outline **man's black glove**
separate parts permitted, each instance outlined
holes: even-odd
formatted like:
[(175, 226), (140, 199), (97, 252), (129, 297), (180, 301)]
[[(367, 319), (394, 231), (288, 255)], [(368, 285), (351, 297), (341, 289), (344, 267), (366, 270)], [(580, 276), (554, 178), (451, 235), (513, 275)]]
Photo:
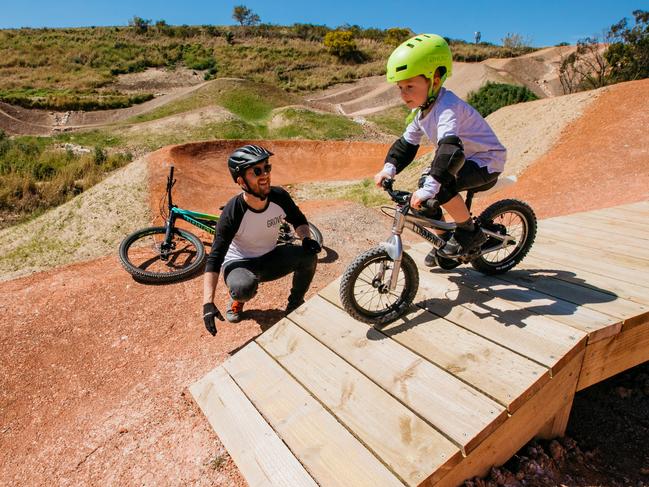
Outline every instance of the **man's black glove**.
[(215, 317), (224, 322), (224, 319), (220, 312), (212, 302), (203, 305), (203, 317), (206, 329), (212, 336), (216, 335), (217, 331), (215, 323)]
[(307, 252), (311, 254), (318, 254), (322, 250), (321, 246), (316, 240), (312, 239), (309, 237), (305, 237), (302, 241), (302, 246), (306, 251)]

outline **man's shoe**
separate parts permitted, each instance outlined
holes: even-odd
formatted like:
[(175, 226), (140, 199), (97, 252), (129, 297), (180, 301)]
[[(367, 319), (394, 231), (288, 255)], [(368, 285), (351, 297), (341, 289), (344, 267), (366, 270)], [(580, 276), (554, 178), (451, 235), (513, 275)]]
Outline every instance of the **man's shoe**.
[(225, 316), (227, 320), (232, 323), (237, 323), (241, 321), (243, 312), (244, 303), (233, 299), (230, 299), (229, 305)]
[(476, 225), (473, 231), (458, 228), (447, 244), (438, 251), (439, 255), (445, 257), (454, 257), (458, 255), (470, 252), (478, 248), (487, 241), (487, 237), (478, 225)]
[(302, 301), (295, 303), (289, 302), (285, 310), (285, 315), (288, 315), (294, 311), (298, 308), (303, 304), (304, 304), (304, 300), (300, 300)]

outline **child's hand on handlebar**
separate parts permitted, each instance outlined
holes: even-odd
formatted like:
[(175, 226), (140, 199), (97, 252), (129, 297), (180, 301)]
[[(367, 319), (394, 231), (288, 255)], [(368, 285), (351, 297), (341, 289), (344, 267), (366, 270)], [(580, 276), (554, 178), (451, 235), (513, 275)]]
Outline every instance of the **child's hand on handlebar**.
[(386, 171), (382, 170), (374, 176), (374, 181), (377, 187), (382, 187), (382, 184), (383, 180), (387, 179), (392, 177), (392, 175)]
[(423, 198), (419, 195), (417, 191), (416, 191), (412, 193), (410, 201), (410, 206), (416, 210), (420, 210), (422, 207), (422, 203), (423, 203), (429, 198)]

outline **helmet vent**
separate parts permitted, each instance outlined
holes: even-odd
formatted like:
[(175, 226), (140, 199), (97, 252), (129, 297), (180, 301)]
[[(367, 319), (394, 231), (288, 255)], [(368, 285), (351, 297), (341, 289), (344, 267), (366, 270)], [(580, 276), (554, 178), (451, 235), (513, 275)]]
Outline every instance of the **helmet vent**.
[(403, 71), (407, 69), (407, 65), (403, 65), (398, 67), (394, 70), (397, 72)]
[(419, 38), (415, 38), (415, 40), (419, 42), (423, 42), (423, 40)]
[(415, 47), (414, 44), (410, 43), (407, 43), (406, 45), (411, 48), (414, 48)]

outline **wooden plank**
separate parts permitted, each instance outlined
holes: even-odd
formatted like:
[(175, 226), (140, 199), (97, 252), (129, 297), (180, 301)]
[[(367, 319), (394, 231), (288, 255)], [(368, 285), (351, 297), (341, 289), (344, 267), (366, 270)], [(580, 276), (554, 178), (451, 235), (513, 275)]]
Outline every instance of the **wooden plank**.
[(649, 210), (634, 210), (623, 207), (610, 207), (608, 208), (604, 208), (587, 212), (588, 214), (599, 217), (604, 217), (625, 223), (626, 222), (639, 225), (646, 224), (647, 218), (649, 218)]
[(292, 378), (265, 352), (255, 342), (251, 342), (223, 364), (230, 375), (272, 427), (276, 431), (309, 473), (320, 486), (365, 486), (369, 485), (404, 486), (393, 474), (302, 387)]
[[(400, 319), (380, 329), (381, 332), (493, 398), (512, 412), (536, 392), (550, 377), (549, 369), (493, 342), (420, 308), (416, 308), (404, 319)], [(332, 283), (319, 293), (324, 298), (342, 308), (338, 294), (339, 280)]]
[(573, 252), (559, 246), (535, 245), (531, 250), (529, 255), (538, 257), (555, 262), (559, 265), (571, 265), (595, 273), (611, 277), (622, 281), (649, 287), (649, 261), (621, 255), (615, 255), (593, 249), (582, 249), (582, 252)]
[(580, 390), (639, 364), (649, 360), (649, 320), (632, 328), (623, 330), (620, 334), (587, 347), (584, 361), (577, 389)]
[[(578, 213), (554, 218), (570, 224), (574, 227), (575, 231), (579, 231), (580, 228), (587, 228), (610, 232), (613, 238), (618, 232), (631, 233), (635, 237), (641, 240), (649, 240), (649, 230), (640, 225), (630, 223), (616, 222), (614, 218), (608, 219), (592, 216), (587, 213)], [(552, 218), (547, 220), (554, 220)]]
[(456, 275), (437, 269), (441, 273), (420, 271), (420, 285), (416, 300), (416, 304), (458, 325), (552, 369), (553, 374), (584, 346), (587, 336), (584, 332), (520, 308), (507, 301), (483, 292), (478, 292), (463, 284)]
[(223, 368), (219, 366), (189, 387), (191, 393), (250, 486), (306, 487), (318, 486), (286, 446), (241, 391)]
[[(516, 283), (547, 294), (556, 296), (584, 307), (604, 313), (622, 320), (649, 312), (649, 306), (638, 303), (618, 296), (603, 289), (599, 289), (593, 285), (589, 286), (578, 284), (578, 279), (574, 278), (574, 274), (563, 270), (548, 271), (546, 266), (539, 267), (525, 260), (516, 268), (496, 277), (509, 282)], [(573, 281), (560, 279), (557, 274), (564, 273), (569, 277), (573, 277)]]
[(319, 297), (313, 297), (290, 318), (295, 322), (389, 393), (407, 406), (466, 451), (470, 451), (507, 417), (505, 408), (440, 368), (388, 338), (384, 334), (353, 319), (343, 311)]
[(507, 301), (523, 310), (550, 318), (581, 331), (589, 335), (589, 340), (596, 340), (612, 336), (620, 331), (622, 324), (620, 319), (602, 313), (550, 295), (538, 292), (520, 284), (506, 281), (489, 276), (485, 276), (469, 268), (458, 268), (451, 274), (460, 284), (468, 286), (475, 290)]
[(586, 247), (629, 256), (645, 259), (649, 259), (649, 249), (644, 241), (636, 239), (631, 235), (619, 235), (611, 236), (610, 232), (599, 230), (582, 228), (577, 231), (569, 224), (560, 220), (551, 221), (545, 220), (539, 222), (535, 243), (544, 243), (555, 244), (559, 242), (564, 242), (571, 245), (577, 245), (581, 248)]
[(557, 415), (572, 399), (582, 363), (584, 350), (582, 350), (531, 399), (527, 402), (459, 464), (438, 482), (430, 481), (423, 482), (420, 487), (455, 487), (461, 484), (466, 479), (476, 476), (483, 476), (487, 474), (491, 466), (500, 465), (504, 463), (539, 432), (549, 420)]
[(649, 211), (649, 200), (642, 200), (642, 201), (616, 206), (616, 208), (631, 209), (629, 210), (640, 211)]
[(555, 278), (585, 286), (645, 305), (649, 305), (649, 290), (647, 287), (624, 281), (605, 275), (595, 273), (590, 271), (565, 262), (558, 263), (551, 259), (532, 254), (527, 256), (524, 261), (524, 265), (529, 266), (534, 266), (537, 272), (545, 271), (551, 274)]
[(438, 472), (439, 478), (461, 459), (462, 455), (458, 447), (431, 426), (306, 332), (288, 320), (282, 320), (266, 333), (257, 338), (257, 343), (276, 359), (292, 376), (327, 408), (343, 424), (408, 485), (415, 486), (422, 482), (431, 472)]
[(546, 368), (448, 321), (421, 309), (417, 309), (405, 319), (400, 319), (382, 328), (381, 332), (493, 398), (508, 409), (510, 413), (517, 409), (540, 389), (550, 378), (550, 370)]
[(564, 405), (536, 435), (536, 437), (544, 439), (553, 439), (559, 437), (564, 436), (567, 427), (574, 398), (574, 395), (568, 403)]

